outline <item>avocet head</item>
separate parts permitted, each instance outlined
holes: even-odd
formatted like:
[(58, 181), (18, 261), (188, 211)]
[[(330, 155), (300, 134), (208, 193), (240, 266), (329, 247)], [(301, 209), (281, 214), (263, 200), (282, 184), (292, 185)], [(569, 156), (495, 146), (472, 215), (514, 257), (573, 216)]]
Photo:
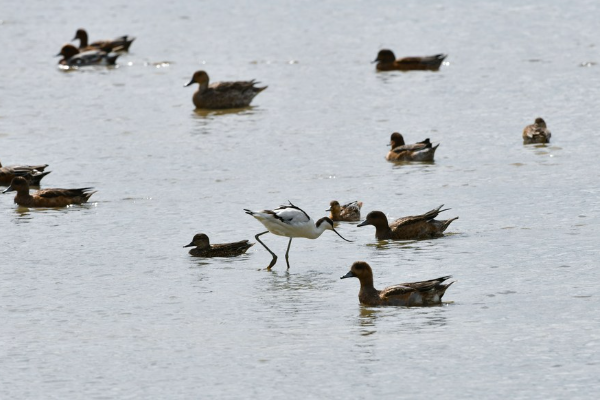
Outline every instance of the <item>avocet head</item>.
[(346, 239), (342, 236), (334, 229), (334, 225), (333, 221), (329, 218), (327, 217), (323, 217), (316, 222), (316, 227), (319, 228), (324, 224), (324, 229), (331, 230), (333, 231), (344, 240), (349, 242), (353, 242), (347, 239)]

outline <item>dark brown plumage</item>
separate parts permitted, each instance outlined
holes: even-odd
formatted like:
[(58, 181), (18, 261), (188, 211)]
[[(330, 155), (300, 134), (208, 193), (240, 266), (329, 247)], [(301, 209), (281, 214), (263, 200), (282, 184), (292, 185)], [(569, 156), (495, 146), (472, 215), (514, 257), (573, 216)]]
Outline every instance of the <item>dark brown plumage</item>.
[(183, 86), (189, 86), (195, 83), (199, 83), (199, 87), (193, 96), (193, 102), (196, 108), (201, 109), (222, 109), (248, 107), (254, 97), (267, 88), (267, 86), (263, 87), (254, 86), (258, 83), (253, 80), (249, 81), (217, 82), (209, 85), (209, 75), (204, 71), (196, 71), (189, 83)]
[(190, 250), (189, 254), (199, 257), (234, 257), (245, 253), (248, 249), (254, 245), (254, 243), (250, 243), (246, 240), (230, 243), (218, 244), (211, 245), (208, 236), (202, 233), (195, 235), (191, 243), (183, 247), (188, 247), (197, 246)]
[(363, 204), (362, 202), (354, 201), (345, 205), (341, 206), (339, 202), (335, 200), (330, 202), (330, 208), (325, 211), (330, 211), (330, 219), (334, 221), (360, 221), (360, 211)]
[(95, 48), (107, 52), (113, 52), (128, 51), (132, 43), (136, 38), (126, 35), (118, 37), (113, 40), (104, 40), (98, 41), (88, 44), (88, 36), (87, 32), (83, 29), (78, 29), (72, 41), (79, 39), (80, 43), (78, 48), (82, 51), (89, 50)]
[(50, 173), (50, 171), (44, 172), (45, 168), (49, 165), (46, 164), (42, 165), (16, 165), (4, 166), (4, 168), (0, 162), (0, 185), (9, 185), (14, 177), (20, 176), (25, 177), (31, 186), (39, 186), (41, 179)]
[(361, 286), (358, 297), (361, 304), (369, 306), (429, 306), (441, 304), (441, 300), (445, 292), (453, 282), (445, 285), (442, 283), (452, 276), (446, 276), (431, 280), (407, 283), (403, 283), (388, 287), (382, 290), (377, 290), (373, 284), (373, 275), (371, 267), (366, 262), (360, 261), (356, 261), (352, 266), (349, 272), (340, 279), (355, 277), (359, 279)]
[(433, 146), (428, 138), (420, 142), (413, 144), (406, 145), (403, 137), (399, 132), (394, 132), (391, 136), (390, 142), (391, 148), (386, 157), (386, 160), (395, 162), (400, 161), (433, 161), (434, 159), (435, 152), (439, 145)]
[(18, 205), (26, 207), (62, 207), (74, 204), (79, 204), (87, 202), (89, 198), (96, 191), (90, 191), (94, 188), (62, 189), (48, 189), (40, 190), (31, 195), (29, 192), (29, 185), (27, 181), (24, 177), (16, 177), (12, 180), (11, 184), (3, 193), (14, 191), (18, 192), (13, 201)]
[(549, 143), (551, 136), (551, 132), (548, 130), (545, 122), (542, 118), (538, 117), (533, 124), (525, 127), (522, 135), (524, 144), (545, 143)]
[(417, 70), (423, 70), (438, 71), (442, 63), (447, 56), (446, 54), (439, 54), (431, 56), (419, 57), (405, 57), (396, 60), (394, 53), (388, 49), (384, 49), (379, 51), (377, 58), (372, 62), (377, 62), (376, 70), (381, 71), (387, 71), (398, 70), (402, 71)]
[(433, 238), (443, 236), (443, 233), (453, 220), (459, 219), (457, 217), (447, 220), (434, 220), (440, 212), (447, 210), (440, 210), (443, 205), (422, 215), (404, 217), (396, 220), (390, 225), (388, 225), (388, 220), (384, 213), (380, 211), (373, 211), (368, 214), (365, 221), (357, 225), (359, 227), (369, 225), (375, 226), (376, 230), (375, 235), (378, 240), (384, 240), (388, 239), (399, 240), (416, 240)]

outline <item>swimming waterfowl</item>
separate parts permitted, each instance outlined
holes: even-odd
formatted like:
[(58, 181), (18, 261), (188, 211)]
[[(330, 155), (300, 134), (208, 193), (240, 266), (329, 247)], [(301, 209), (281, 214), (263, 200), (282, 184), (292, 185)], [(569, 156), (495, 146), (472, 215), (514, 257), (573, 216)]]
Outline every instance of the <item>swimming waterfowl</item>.
[(426, 281), (403, 283), (388, 287), (382, 290), (377, 290), (373, 284), (373, 275), (371, 267), (366, 262), (360, 261), (356, 261), (351, 267), (350, 271), (339, 279), (355, 277), (359, 279), (361, 286), (358, 297), (361, 304), (369, 306), (403, 306), (407, 307), (418, 306), (429, 306), (441, 304), (441, 300), (446, 291), (454, 282), (445, 285), (442, 283), (453, 276), (444, 276), (439, 278)]
[(2, 193), (17, 191), (14, 201), (18, 205), (26, 207), (62, 207), (74, 204), (79, 204), (87, 202), (91, 195), (95, 193), (91, 187), (74, 189), (46, 189), (37, 191), (33, 195), (29, 194), (29, 185), (26, 179), (18, 176), (13, 179), (10, 186)]
[(210, 244), (208, 236), (203, 233), (194, 235), (192, 242), (183, 248), (197, 246), (189, 251), (192, 256), (203, 257), (234, 257), (245, 253), (248, 249), (254, 245), (254, 243), (250, 243), (246, 240), (230, 243), (218, 244)]
[(334, 200), (330, 202), (330, 208), (325, 211), (330, 211), (330, 215), (329, 218), (334, 221), (360, 221), (360, 211), (363, 204), (362, 202), (354, 201), (345, 205), (340, 206), (339, 202)]
[(38, 186), (43, 177), (50, 173), (50, 171), (44, 172), (44, 169), (48, 166), (47, 164), (41, 165), (18, 165), (4, 166), (4, 168), (0, 162), (0, 185), (9, 185), (14, 177), (19, 176), (25, 177), (30, 185), (34, 186)]
[(419, 57), (405, 57), (396, 60), (394, 53), (388, 49), (379, 50), (377, 57), (372, 63), (378, 62), (376, 68), (379, 71), (387, 71), (398, 70), (402, 71), (417, 70), (425, 70), (438, 71), (442, 63), (447, 56), (447, 54), (439, 54), (431, 56)]
[(209, 75), (204, 71), (196, 71), (190, 82), (183, 86), (187, 87), (195, 83), (199, 83), (199, 89), (193, 94), (193, 102), (196, 108), (201, 109), (221, 109), (245, 107), (249, 105), (254, 97), (267, 88), (267, 86), (263, 87), (257, 87), (255, 80), (247, 81), (223, 82), (217, 82), (209, 85)]
[(63, 46), (57, 56), (64, 56), (58, 63), (62, 65), (80, 67), (84, 66), (101, 65), (115, 65), (116, 61), (120, 54), (115, 53), (108, 53), (101, 50), (90, 50), (81, 52), (73, 45), (68, 44)]
[(117, 51), (128, 51), (130, 46), (135, 39), (135, 37), (131, 37), (127, 35), (125, 35), (118, 37), (113, 40), (106, 40), (98, 41), (88, 44), (88, 36), (87, 32), (83, 29), (78, 29), (72, 41), (79, 39), (80, 42), (79, 47), (80, 50), (88, 50), (91, 48), (95, 48), (106, 52)]
[(433, 146), (428, 138), (420, 142), (414, 144), (406, 145), (403, 137), (399, 132), (394, 132), (391, 136), (390, 142), (391, 148), (386, 157), (386, 160), (391, 161), (433, 161), (435, 152), (439, 145)]
[(545, 122), (542, 118), (538, 117), (533, 124), (525, 127), (522, 135), (524, 144), (542, 143), (549, 143), (551, 136), (551, 132), (548, 130)]
[(289, 252), (292, 240), (295, 237), (314, 239), (318, 238), (325, 230), (332, 230), (345, 241), (352, 242), (343, 237), (334, 229), (333, 222), (330, 218), (326, 217), (321, 218), (315, 224), (306, 212), (289, 202), (289, 205), (284, 205), (272, 210), (252, 211), (244, 208), (244, 211), (255, 218), (265, 226), (269, 230), (255, 235), (256, 240), (272, 255), (272, 260), (267, 268), (268, 271), (277, 262), (277, 257), (258, 237), (270, 232), (276, 235), (289, 237), (290, 238), (285, 256), (288, 270), (289, 268)]
[(443, 236), (443, 232), (445, 231), (452, 221), (458, 219), (458, 217), (446, 220), (436, 220), (434, 219), (439, 213), (447, 210), (440, 210), (443, 205), (422, 215), (399, 218), (390, 225), (388, 225), (388, 220), (384, 213), (380, 211), (371, 211), (367, 216), (365, 221), (356, 226), (360, 227), (368, 225), (373, 225), (376, 229), (375, 235), (378, 240), (384, 240), (388, 239), (399, 240), (416, 240), (432, 238)]

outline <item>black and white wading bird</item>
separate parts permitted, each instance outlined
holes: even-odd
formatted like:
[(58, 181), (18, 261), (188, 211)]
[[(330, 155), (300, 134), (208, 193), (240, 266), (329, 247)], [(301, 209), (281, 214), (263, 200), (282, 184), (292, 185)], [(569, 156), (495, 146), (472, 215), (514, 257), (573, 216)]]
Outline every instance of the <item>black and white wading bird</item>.
[(288, 270), (289, 268), (289, 252), (291, 244), (293, 238), (301, 238), (316, 239), (326, 230), (332, 230), (345, 241), (352, 242), (343, 237), (334, 229), (333, 222), (330, 218), (326, 217), (319, 219), (316, 223), (309, 217), (307, 213), (290, 202), (289, 205), (283, 205), (273, 210), (252, 211), (247, 209), (243, 209), (246, 213), (252, 216), (262, 223), (269, 230), (255, 235), (256, 240), (267, 249), (272, 256), (272, 260), (267, 268), (268, 271), (277, 261), (277, 257), (258, 237), (270, 232), (276, 235), (288, 237), (290, 238), (285, 255)]

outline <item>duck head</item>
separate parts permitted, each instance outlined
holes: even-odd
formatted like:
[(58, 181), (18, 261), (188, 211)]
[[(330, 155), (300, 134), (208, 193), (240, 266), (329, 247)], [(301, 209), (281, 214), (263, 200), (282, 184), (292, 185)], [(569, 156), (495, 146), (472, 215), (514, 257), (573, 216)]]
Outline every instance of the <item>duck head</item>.
[(387, 49), (384, 49), (380, 50), (377, 56), (377, 58), (371, 63), (380, 62), (386, 63), (390, 62), (394, 62), (395, 60), (395, 56), (393, 52), (391, 50)]
[(61, 51), (55, 56), (61, 56), (66, 60), (67, 60), (78, 54), (79, 54), (79, 50), (74, 46), (70, 44), (65, 44), (61, 49)]
[(359, 227), (368, 225), (372, 225), (376, 227), (381, 227), (388, 228), (388, 222), (387, 218), (383, 212), (379, 211), (371, 211), (363, 222), (357, 225)]
[(28, 182), (26, 178), (21, 176), (16, 176), (18, 177), (13, 178), (9, 187), (2, 192), (3, 193), (14, 191), (20, 192), (24, 191), (28, 192), (29, 190), (29, 186)]
[(539, 126), (540, 127), (546, 128), (547, 127), (545, 121), (540, 117), (539, 117), (535, 119), (535, 125)]
[(390, 142), (391, 148), (393, 149), (396, 147), (405, 145), (405, 142), (403, 137), (402, 134), (398, 133), (399, 132), (395, 132), (391, 135)]
[(340, 277), (340, 279), (350, 278), (355, 277), (362, 281), (368, 279), (372, 279), (372, 272), (371, 268), (368, 263), (362, 261), (358, 261), (353, 263), (349, 272), (343, 276)]
[(193, 240), (187, 245), (182, 247), (191, 247), (195, 246), (201, 249), (203, 249), (210, 248), (210, 244), (208, 236), (206, 234), (200, 233), (201, 234), (196, 234), (193, 238)]
[(208, 85), (209, 79), (209, 78), (208, 74), (204, 71), (196, 71), (193, 76), (191, 80), (185, 85), (183, 86), (185, 87), (189, 86), (195, 83), (197, 83), (201, 85)]

